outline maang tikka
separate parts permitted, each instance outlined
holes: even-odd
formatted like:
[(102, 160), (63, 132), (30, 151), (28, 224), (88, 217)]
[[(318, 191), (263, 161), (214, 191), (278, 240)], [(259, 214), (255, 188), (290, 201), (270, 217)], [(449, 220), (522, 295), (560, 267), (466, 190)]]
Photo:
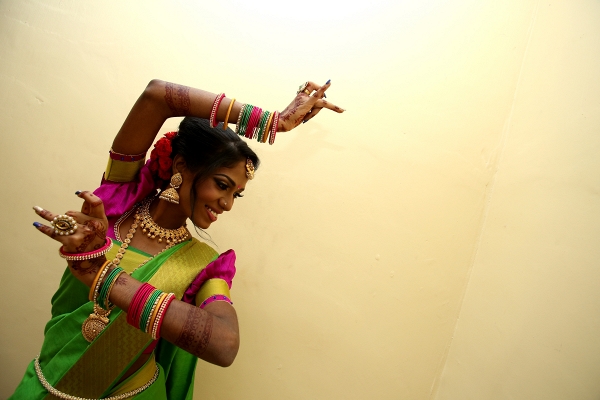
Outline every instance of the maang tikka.
[(160, 199), (176, 204), (179, 204), (179, 195), (177, 189), (181, 186), (182, 182), (182, 176), (180, 173), (176, 173), (171, 177), (170, 184), (171, 187), (161, 192), (159, 196)]

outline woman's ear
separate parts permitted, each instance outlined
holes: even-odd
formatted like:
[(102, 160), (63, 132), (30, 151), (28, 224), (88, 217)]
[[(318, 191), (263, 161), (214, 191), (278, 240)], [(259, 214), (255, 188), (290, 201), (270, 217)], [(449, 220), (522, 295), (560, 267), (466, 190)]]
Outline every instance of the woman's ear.
[(187, 170), (187, 166), (183, 157), (179, 154), (178, 153), (173, 160), (172, 167), (172, 172), (173, 174), (186, 172), (185, 171)]

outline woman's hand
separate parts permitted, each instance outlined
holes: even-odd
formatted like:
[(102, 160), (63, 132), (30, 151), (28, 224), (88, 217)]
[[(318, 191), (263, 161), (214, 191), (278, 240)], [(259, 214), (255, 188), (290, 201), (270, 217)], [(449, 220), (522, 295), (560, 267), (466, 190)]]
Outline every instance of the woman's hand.
[(325, 85), (320, 86), (311, 81), (301, 86), (295, 98), (280, 114), (278, 129), (281, 132), (289, 131), (296, 127), (300, 124), (306, 122), (314, 117), (321, 109), (326, 108), (342, 114), (345, 110), (325, 100), (325, 92), (332, 83), (328, 80)]
[[(71, 217), (75, 220), (77, 227), (72, 234), (61, 235), (56, 233), (53, 227), (41, 224), (37, 222), (33, 224), (38, 230), (57, 241), (63, 245), (63, 251), (67, 253), (84, 253), (99, 249), (106, 244), (106, 234), (108, 223), (104, 210), (103, 204), (101, 199), (90, 192), (77, 192), (78, 196), (84, 200), (81, 212), (73, 211), (66, 212), (65, 215)], [(106, 260), (105, 255), (88, 260), (80, 261), (69, 261), (68, 264), (72, 274), (87, 286), (91, 286), (94, 278), (99, 269)], [(39, 207), (34, 207), (35, 212), (47, 221), (52, 221), (59, 215), (43, 209)]]

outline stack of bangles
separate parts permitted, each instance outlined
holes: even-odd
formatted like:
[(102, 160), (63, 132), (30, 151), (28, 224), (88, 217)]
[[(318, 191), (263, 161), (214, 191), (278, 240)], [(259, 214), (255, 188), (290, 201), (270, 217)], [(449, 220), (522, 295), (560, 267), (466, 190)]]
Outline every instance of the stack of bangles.
[(164, 317), (169, 306), (175, 298), (174, 293), (165, 293), (159, 290), (147, 283), (143, 283), (141, 287), (136, 292), (132, 299), (127, 312), (127, 322), (131, 325), (151, 335), (155, 341), (160, 337), (160, 330)]
[[(258, 142), (265, 143), (268, 141), (271, 145), (274, 143), (279, 123), (279, 111), (270, 112), (249, 104), (244, 104), (241, 109), (236, 125), (236, 133), (249, 139), (257, 139)], [(209, 122), (211, 127), (215, 128), (218, 124), (216, 117), (219, 108), (222, 101), (225, 97), (224, 92), (215, 97), (211, 111)], [(227, 129), (229, 117), (236, 99), (231, 99), (224, 121), (223, 129)]]

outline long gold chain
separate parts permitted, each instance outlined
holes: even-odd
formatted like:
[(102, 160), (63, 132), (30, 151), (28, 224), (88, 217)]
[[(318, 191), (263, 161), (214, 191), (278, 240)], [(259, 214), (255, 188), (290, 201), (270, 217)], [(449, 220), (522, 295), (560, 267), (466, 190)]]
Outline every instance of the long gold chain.
[[(59, 398), (67, 400), (96, 400), (92, 399), (82, 398), (64, 393), (53, 387), (46, 379), (41, 369), (39, 362), (39, 354), (34, 361), (34, 367), (38, 378), (40, 382), (49, 393)], [(138, 388), (128, 392), (113, 396), (104, 398), (104, 400), (120, 400), (132, 397), (140, 393), (145, 390), (154, 383), (158, 377), (160, 371), (158, 365), (156, 365), (156, 369), (152, 378), (142, 386)]]

